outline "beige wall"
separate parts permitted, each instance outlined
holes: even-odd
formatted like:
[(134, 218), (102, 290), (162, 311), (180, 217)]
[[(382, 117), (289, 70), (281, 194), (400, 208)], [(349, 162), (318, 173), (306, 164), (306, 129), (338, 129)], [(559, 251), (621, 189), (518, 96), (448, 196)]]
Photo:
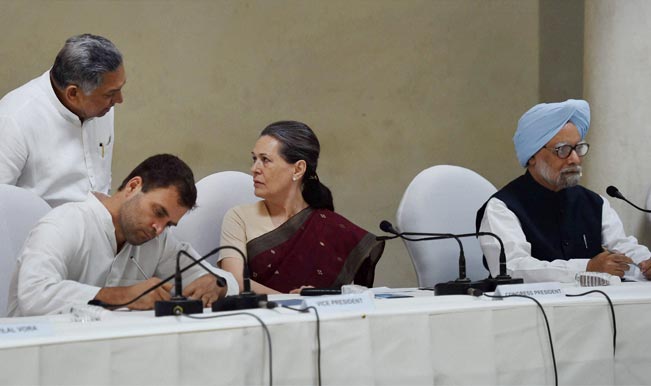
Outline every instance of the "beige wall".
[(571, 99), (581, 99), (583, 94), (584, 23), (584, 10), (585, 6), (583, 0), (539, 0), (539, 96), (540, 102), (556, 102)]
[[(250, 149), (262, 127), (278, 119), (304, 120), (316, 130), (323, 147), (319, 171), (322, 180), (333, 189), (337, 210), (374, 233), (381, 218), (393, 220), (400, 198), (409, 181), (421, 170), (435, 164), (454, 164), (474, 169), (499, 187), (520, 173), (510, 141), (519, 116), (539, 99), (539, 8), (537, 0), (487, 1), (381, 1), (52, 1), (0, 0), (0, 95), (45, 72), (67, 36), (89, 31), (112, 39), (125, 55), (128, 81), (124, 91), (125, 103), (116, 109), (116, 141), (113, 166), (114, 186), (142, 159), (157, 152), (175, 152), (192, 166), (198, 178), (219, 170), (248, 170)], [(412, 264), (401, 242), (390, 243), (378, 267), (376, 285), (415, 286)]]
[[(602, 153), (586, 162), (587, 185), (604, 196), (607, 185), (615, 185), (630, 200), (644, 207), (650, 184), (648, 176), (651, 172), (648, 145), (651, 141), (651, 131), (649, 127), (651, 112), (647, 106), (651, 96), (650, 56), (651, 48), (650, 33), (651, 3), (647, 1), (586, 1), (585, 20), (585, 57), (584, 76), (585, 94), (592, 105), (592, 123), (589, 135), (593, 153)], [(636, 236), (648, 246), (651, 241), (651, 226), (646, 216), (619, 200), (610, 199), (611, 204), (618, 212), (628, 233)]]

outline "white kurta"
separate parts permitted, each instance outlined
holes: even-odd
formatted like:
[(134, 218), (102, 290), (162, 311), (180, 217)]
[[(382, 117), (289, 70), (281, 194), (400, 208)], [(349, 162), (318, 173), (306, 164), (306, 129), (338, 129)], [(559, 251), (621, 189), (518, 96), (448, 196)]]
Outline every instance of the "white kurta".
[(33, 191), (54, 207), (69, 202), (85, 200), (87, 193), (93, 190), (108, 194), (111, 184), (111, 167), (114, 138), (114, 108), (103, 116), (86, 120), (82, 125), (78, 117), (61, 104), (53, 91), (48, 72), (13, 91), (0, 99), (0, 183), (14, 185)]
[[(551, 257), (553, 261), (547, 261), (531, 256), (531, 245), (527, 240), (516, 215), (506, 205), (503, 201), (493, 197), (488, 201), (483, 219), (480, 228), (480, 232), (491, 232), (496, 234), (503, 240), (506, 256), (508, 274), (514, 277), (523, 278), (525, 282), (571, 282), (575, 280), (575, 274), (586, 270), (588, 259), (574, 259), (564, 260)], [(638, 243), (636, 238), (625, 234), (621, 220), (606, 199), (602, 196), (603, 203), (602, 210), (602, 236), (603, 246), (609, 250), (622, 253), (638, 263), (651, 257), (651, 253), (648, 248)], [(479, 240), (493, 278), (499, 273), (499, 257), (500, 247), (497, 239), (487, 236), (481, 236)], [(631, 266), (631, 270), (625, 275), (640, 280), (645, 280), (636, 267)]]
[[(179, 242), (167, 229), (159, 236), (139, 246), (126, 244), (118, 254), (114, 226), (109, 212), (93, 194), (89, 193), (86, 201), (66, 204), (54, 209), (42, 219), (30, 233), (17, 262), (10, 287), (8, 303), (8, 316), (24, 316), (66, 312), (75, 304), (84, 304), (93, 299), (102, 287), (129, 286), (145, 280), (137, 265), (130, 259), (131, 255), (149, 277), (166, 278), (175, 272), (177, 251), (183, 249), (196, 258), (201, 257), (188, 244)], [(237, 283), (231, 273), (210, 266), (212, 271), (226, 279), (228, 287), (228, 296), (240, 293)], [(186, 285), (208, 272), (195, 265), (184, 273), (183, 280)], [(191, 259), (181, 256), (181, 268), (191, 263)]]

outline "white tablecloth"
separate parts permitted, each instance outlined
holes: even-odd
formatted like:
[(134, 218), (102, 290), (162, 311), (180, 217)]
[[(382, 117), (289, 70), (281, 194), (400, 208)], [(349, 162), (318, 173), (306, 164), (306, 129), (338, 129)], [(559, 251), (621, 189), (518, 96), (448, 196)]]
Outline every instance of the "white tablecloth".
[[(490, 385), (553, 384), (554, 377), (549, 343), (542, 314), (533, 302), (523, 299), (492, 300), (465, 296), (434, 297), (431, 292), (424, 296), (400, 299), (376, 299), (376, 310), (364, 313), (351, 312), (321, 315), (322, 375), (324, 385), (424, 385), (465, 384)], [(268, 384), (268, 351), (262, 328), (253, 317), (237, 316), (205, 320), (194, 320), (184, 317), (155, 318), (151, 312), (106, 312), (95, 322), (71, 322), (71, 315), (30, 318), (0, 319), (0, 328), (29, 323), (50, 326), (52, 331), (41, 336), (0, 339), (0, 384), (126, 385), (211, 384), (235, 385)], [(550, 321), (560, 384), (651, 384), (647, 369), (651, 361), (651, 338), (646, 328), (651, 320), (651, 283), (632, 283), (609, 287), (599, 287), (610, 295), (615, 305), (617, 328), (617, 352), (613, 357), (611, 313), (602, 295), (577, 298), (552, 298), (541, 300)], [(265, 310), (250, 310), (269, 326), (272, 338), (274, 384), (316, 384), (317, 362), (314, 314), (300, 314), (285, 309)], [(581, 292), (583, 288), (569, 288), (567, 292)]]

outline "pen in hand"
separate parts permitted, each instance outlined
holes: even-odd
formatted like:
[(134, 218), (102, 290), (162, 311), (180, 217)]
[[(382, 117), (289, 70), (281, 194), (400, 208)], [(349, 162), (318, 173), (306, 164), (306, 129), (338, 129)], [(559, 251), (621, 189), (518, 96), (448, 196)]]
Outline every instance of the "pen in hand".
[(623, 262), (629, 266), (633, 266), (637, 268), (643, 273), (644, 273), (642, 269), (639, 264), (633, 261), (628, 257), (622, 253), (616, 250), (612, 250), (607, 248), (606, 246), (602, 245), (602, 250), (610, 254), (617, 254), (625, 256), (629, 261), (627, 261)]
[(142, 268), (138, 263), (133, 256), (130, 256), (130, 259), (136, 266), (145, 279), (149, 279), (148, 275), (146, 274)]

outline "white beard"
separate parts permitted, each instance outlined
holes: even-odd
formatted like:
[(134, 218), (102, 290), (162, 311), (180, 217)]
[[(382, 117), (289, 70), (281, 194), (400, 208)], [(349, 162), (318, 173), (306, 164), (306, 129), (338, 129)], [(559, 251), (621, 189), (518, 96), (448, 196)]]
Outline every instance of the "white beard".
[(578, 185), (579, 182), (582, 175), (582, 167), (579, 165), (570, 166), (562, 169), (557, 176), (553, 176), (553, 172), (547, 163), (543, 162), (536, 162), (535, 168), (539, 175), (549, 184), (556, 187), (560, 190)]

